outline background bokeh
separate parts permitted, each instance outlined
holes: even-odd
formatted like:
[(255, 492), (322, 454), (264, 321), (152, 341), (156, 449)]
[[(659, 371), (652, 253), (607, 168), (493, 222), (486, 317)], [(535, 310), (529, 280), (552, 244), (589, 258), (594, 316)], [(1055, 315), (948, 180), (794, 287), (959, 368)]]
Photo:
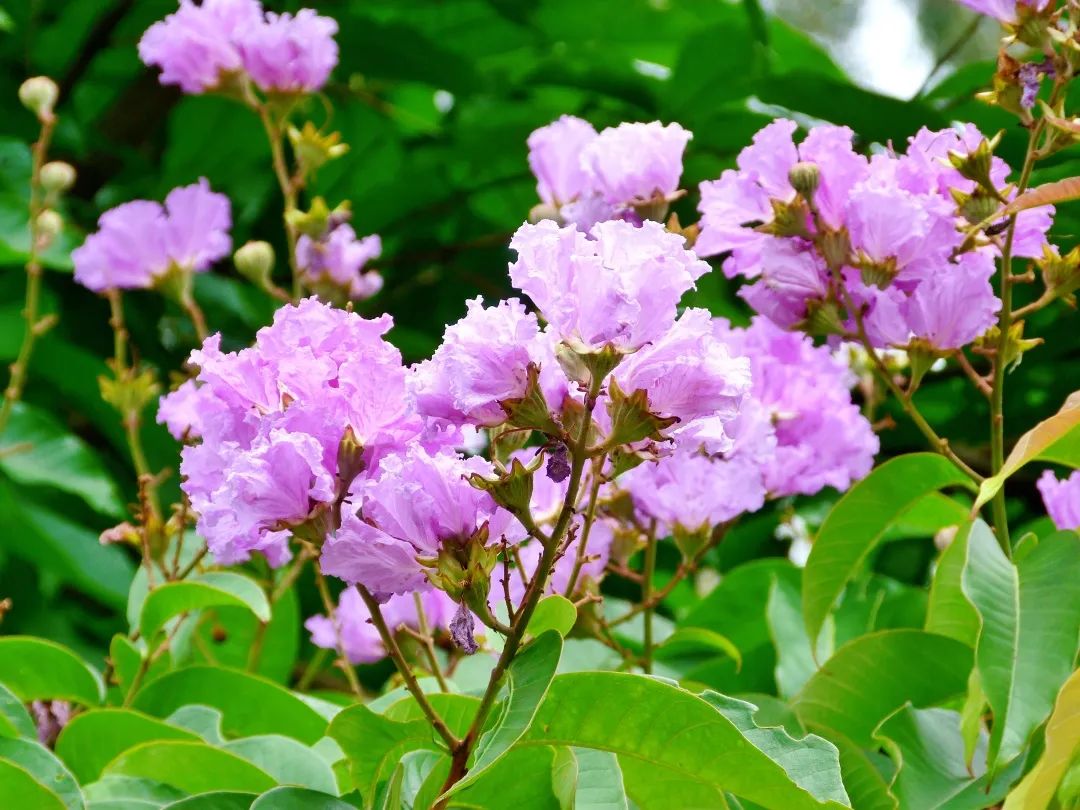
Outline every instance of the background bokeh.
[[(684, 223), (695, 220), (696, 183), (717, 176), (758, 128), (778, 114), (850, 125), (865, 149), (902, 142), (920, 127), (971, 119), (987, 133), (1007, 129), (1000, 153), (1015, 164), (1025, 141), (1011, 118), (972, 99), (989, 81), (998, 29), (948, 0), (408, 0), (331, 0), (305, 3), (339, 20), (341, 60), (323, 104), (311, 103), (310, 119), (342, 132), (349, 154), (321, 171), (313, 190), (333, 204), (350, 199), (357, 233), (383, 235), (385, 291), (359, 309), (391, 312), (398, 323), (391, 336), (410, 360), (426, 356), (475, 294), (495, 299), (506, 293), (506, 241), (537, 199), (525, 159), (527, 133), (565, 112), (585, 117), (599, 128), (626, 120), (676, 120), (693, 131), (683, 185), (692, 192), (677, 209)], [(49, 636), (97, 656), (120, 625), (135, 562), (125, 549), (99, 546), (97, 534), (125, 517), (135, 482), (116, 415), (99, 399), (97, 381), (111, 348), (105, 302), (71, 283), (69, 252), (104, 209), (137, 196), (160, 200), (169, 189), (203, 176), (233, 200), (235, 243), (266, 238), (283, 250), (278, 193), (269, 169), (269, 151), (258, 123), (246, 109), (219, 98), (182, 96), (138, 61), (135, 44), (146, 27), (176, 7), (174, 0), (0, 0), (0, 360), (13, 360), (21, 339), (29, 152), (36, 122), (16, 101), (16, 87), (27, 75), (48, 74), (63, 88), (53, 154), (78, 166), (79, 182), (66, 202), (67, 231), (48, 256), (46, 309), (61, 317), (35, 353), (24, 407), (1, 443), (34, 442), (30, 453), (0, 452), (0, 595), (14, 602), (0, 630)], [(1055, 410), (1077, 383), (1075, 325), (1051, 307), (1034, 324), (1048, 343), (1011, 375), (1007, 430), (1012, 437)], [(926, 414), (976, 467), (987, 467), (986, 405), (961, 376), (930, 376), (918, 398)], [(139, 355), (168, 381), (195, 343), (188, 321), (158, 295), (128, 295), (128, 314)], [(246, 344), (274, 307), (224, 265), (198, 278), (196, 295), (229, 348)], [(742, 524), (723, 545), (717, 564), (722, 570), (750, 557), (787, 553), (774, 528), (792, 505), (782, 503)], [(933, 547), (915, 525), (909, 538), (888, 545), (876, 565), (902, 580), (923, 584)], [(717, 272), (704, 279), (692, 302), (742, 322), (748, 313)], [(178, 447), (148, 416), (144, 438), (153, 467), (175, 467)], [(896, 427), (882, 434), (885, 455), (923, 448), (919, 437), (898, 413)], [(1036, 181), (1080, 174), (1080, 155), (1069, 150), (1047, 161)], [(1077, 215), (1068, 208), (1058, 216), (1054, 237), (1068, 248), (1080, 231)], [(1010, 506), (1020, 523), (1037, 504), (1021, 483)], [(797, 506), (811, 524), (837, 496), (829, 493)], [(267, 7), (287, 11), (298, 4), (269, 1)], [(165, 492), (177, 493), (175, 472)]]

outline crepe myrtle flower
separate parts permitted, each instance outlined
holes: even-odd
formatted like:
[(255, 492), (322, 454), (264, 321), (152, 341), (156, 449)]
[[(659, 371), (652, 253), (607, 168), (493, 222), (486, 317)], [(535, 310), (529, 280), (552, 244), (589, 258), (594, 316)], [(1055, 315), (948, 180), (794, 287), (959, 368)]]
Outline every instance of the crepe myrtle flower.
[(1038, 480), (1037, 485), (1048, 514), (1057, 528), (1061, 530), (1080, 530), (1080, 471), (1074, 472), (1066, 479), (1058, 479), (1051, 470), (1046, 470)]

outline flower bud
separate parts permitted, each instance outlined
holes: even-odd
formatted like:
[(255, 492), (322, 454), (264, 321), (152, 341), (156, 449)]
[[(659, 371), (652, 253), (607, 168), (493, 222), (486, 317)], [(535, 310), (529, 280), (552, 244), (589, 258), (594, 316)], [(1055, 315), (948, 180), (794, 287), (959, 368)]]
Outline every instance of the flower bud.
[(42, 166), (40, 172), (40, 182), (46, 192), (56, 194), (65, 192), (74, 185), (76, 178), (76, 170), (68, 163), (61, 161), (50, 161)]
[(807, 200), (811, 200), (820, 183), (820, 172), (818, 166), (811, 162), (802, 161), (793, 165), (789, 171), (789, 181), (794, 189)]
[(264, 241), (250, 241), (235, 251), (233, 259), (237, 271), (246, 278), (256, 284), (263, 285), (268, 281), (275, 262), (274, 250), (270, 244)]
[(19, 100), (25, 107), (37, 115), (39, 119), (44, 120), (52, 117), (54, 107), (58, 99), (59, 89), (56, 83), (50, 78), (43, 76), (31, 77), (23, 82), (18, 91)]
[(63, 219), (57, 212), (51, 209), (45, 209), (37, 216), (36, 223), (36, 230), (39, 247), (43, 249), (49, 246), (59, 234), (63, 226)]

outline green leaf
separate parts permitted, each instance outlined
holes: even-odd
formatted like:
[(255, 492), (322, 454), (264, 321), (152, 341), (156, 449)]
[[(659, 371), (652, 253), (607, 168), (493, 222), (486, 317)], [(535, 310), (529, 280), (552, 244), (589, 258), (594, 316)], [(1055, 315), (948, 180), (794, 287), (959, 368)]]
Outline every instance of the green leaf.
[[(799, 781), (793, 780), (783, 765), (771, 759), (728, 718), (705, 700), (675, 686), (650, 677), (618, 673), (576, 673), (557, 676), (529, 731), (516, 747), (566, 745), (616, 752), (627, 780), (632, 773), (642, 784), (663, 785), (669, 791), (666, 807), (694, 806), (683, 800), (686, 796), (712, 795), (713, 799), (724, 790), (769, 808), (790, 809), (846, 806), (835, 750), (815, 738), (809, 745), (812, 752), (798, 768)], [(635, 795), (629, 780), (626, 785), (631, 798), (641, 806), (650, 806)]]
[(0, 736), (16, 738), (21, 737), (37, 738), (37, 729), (24, 704), (14, 693), (2, 684), (0, 684)]
[(737, 668), (741, 667), (742, 659), (739, 651), (729, 638), (706, 628), (694, 627), (678, 628), (654, 650), (656, 660), (668, 660), (682, 656), (719, 653), (728, 657), (734, 661)]
[(941, 554), (931, 582), (925, 628), (929, 632), (947, 636), (974, 647), (979, 632), (980, 620), (979, 615), (962, 590), (962, 575), (967, 563), (970, 538), (974, 534), (985, 534), (991, 543), (997, 543), (990, 529), (983, 521), (978, 520), (961, 526), (952, 541)]
[(122, 775), (154, 780), (192, 794), (214, 791), (234, 791), (260, 793), (275, 786), (275, 781), (270, 775), (253, 764), (230, 752), (213, 747), (202, 742), (170, 740), (143, 743), (129, 749), (110, 762), (104, 773), (108, 775)]
[(92, 508), (106, 515), (117, 517), (125, 515), (124, 501), (115, 482), (98, 455), (91, 447), (68, 431), (47, 411), (19, 402), (12, 410), (0, 450), (0, 469), (18, 483), (50, 486), (80, 497)]
[(100, 676), (71, 651), (61, 645), (42, 639), (20, 636), (0, 637), (0, 683), (5, 684), (23, 703), (41, 699), (63, 699), (89, 706), (97, 706), (104, 699), (104, 689)]
[(551, 810), (560, 806), (553, 778), (555, 749), (544, 746), (538, 747), (515, 748), (493, 765), (480, 780), (450, 798), (450, 808), (459, 808), (471, 810), (475, 808), (513, 808), (517, 810)]
[(157, 740), (198, 740), (197, 736), (191, 732), (166, 723), (130, 709), (108, 708), (94, 710), (77, 715), (67, 724), (56, 741), (55, 752), (68, 766), (82, 784), (90, 783), (99, 777), (107, 764), (124, 751), (140, 743)]
[(857, 810), (899, 810), (897, 799), (890, 791), (887, 777), (883, 773), (884, 767), (875, 760), (881, 760), (884, 766), (889, 764), (888, 758), (876, 751), (867, 751), (858, 746), (842, 735), (829, 731), (828, 738), (838, 749), (843, 781), (851, 800), (851, 806)]
[(542, 598), (537, 605), (527, 627), (528, 633), (538, 638), (546, 630), (553, 629), (561, 636), (565, 637), (573, 627), (577, 619), (577, 609), (569, 599), (558, 594), (553, 594)]
[(0, 806), (7, 808), (33, 808), (33, 810), (67, 810), (67, 807), (58, 795), (36, 780), (29, 771), (9, 761), (0, 759)]
[(68, 810), (81, 810), (84, 806), (84, 799), (74, 776), (54, 754), (35, 740), (0, 738), (0, 760), (14, 764), (24, 769), (40, 782), (58, 796)]
[(506, 698), (500, 703), (496, 720), (481, 737), (477, 745), (475, 756), (467, 774), (448, 793), (456, 793), (477, 781), (484, 772), (509, 751), (512, 746), (527, 732), (554, 677), (562, 649), (562, 636), (554, 630), (548, 630), (539, 636), (515, 657), (507, 671), (505, 686)]
[(833, 644), (830, 632), (823, 634), (818, 640), (816, 656), (810, 645), (802, 619), (800, 594), (797, 582), (787, 579), (774, 579), (768, 598), (766, 610), (770, 631), (775, 644), (777, 657), (776, 682), (781, 697), (789, 698), (797, 693), (818, 669), (815, 659), (825, 661), (831, 653)]
[(964, 744), (960, 732), (960, 715), (956, 712), (944, 709), (915, 709), (908, 704), (884, 721), (875, 733), (896, 761), (897, 769), (891, 788), (903, 808), (973, 810), (995, 805), (1006, 793), (1009, 785), (1019, 774), (1023, 762), (1018, 762), (1010, 769), (1013, 773), (991, 781), (985, 767), (986, 737), (983, 733), (974, 766), (970, 771), (965, 760)]
[(1043, 539), (1017, 566), (1007, 559), (990, 532), (973, 532), (969, 538), (968, 564), (963, 573), (963, 590), (980, 614), (981, 624), (975, 656), (983, 690), (995, 716), (989, 749), (991, 773), (1023, 751), (1036, 727), (1049, 715), (1058, 691), (1073, 670), (1080, 627), (1080, 536), (1073, 532), (1060, 532)]
[(941, 455), (927, 453), (918, 453), (891, 459), (875, 469), (864, 479), (853, 486), (830, 511), (816, 537), (804, 570), (802, 598), (807, 634), (812, 644), (816, 642), (825, 619), (846, 585), (861, 569), (892, 523), (927, 494), (946, 487), (967, 483), (967, 477)]
[(223, 606), (246, 607), (261, 621), (268, 622), (270, 618), (270, 607), (264, 591), (250, 577), (230, 572), (209, 572), (187, 580), (171, 582), (156, 587), (148, 595), (143, 603), (140, 615), (139, 628), (144, 638), (151, 639), (172, 618), (180, 614), (208, 607)]
[(976, 509), (989, 502), (998, 492), (1010, 476), (1030, 461), (1039, 457), (1043, 452), (1048, 450), (1080, 424), (1080, 390), (1069, 395), (1062, 407), (1056, 414), (1041, 422), (1022, 436), (1014, 446), (999, 472), (981, 483), (975, 505)]
[(1040, 810), (1050, 806), (1055, 793), (1080, 745), (1080, 670), (1072, 674), (1059, 693), (1052, 713), (1045, 730), (1045, 749), (1040, 759), (1015, 789), (1007, 797), (1003, 810)]
[(214, 791), (183, 798), (164, 806), (166, 810), (248, 810), (255, 796), (251, 792), (231, 791)]
[(193, 666), (168, 673), (144, 686), (134, 700), (133, 707), (156, 717), (166, 717), (180, 707), (189, 704), (200, 704), (219, 709), (223, 716), (223, 731), (229, 738), (265, 734), (283, 734), (311, 746), (325, 734), (327, 721), (301, 698), (278, 684), (248, 673), (206, 666)]
[[(445, 754), (429, 750), (417, 750), (405, 754), (395, 769), (383, 799), (383, 806), (388, 810), (423, 810), (432, 806), (436, 801), (449, 773), (450, 758)], [(397, 803), (391, 801), (391, 795), (396, 795)]]
[(184, 797), (184, 792), (156, 781), (124, 776), (107, 776), (84, 787), (84, 794), (92, 810), (96, 810), (102, 806), (114, 807), (118, 810), (141, 810), (163, 806)]
[(572, 752), (577, 764), (577, 773), (574, 810), (627, 810), (628, 802), (623, 780), (623, 773), (616, 755), (610, 752), (584, 748), (572, 748)]
[(898, 629), (869, 634), (855, 639), (840, 648), (811, 678), (793, 702), (797, 715), (808, 728), (831, 730), (846, 736), (855, 744), (865, 748), (874, 747), (873, 731), (881, 721), (907, 702), (920, 707), (936, 704), (964, 693), (972, 663), (972, 649), (953, 639), (916, 630)]
[(333, 796), (304, 788), (289, 786), (281, 786), (267, 792), (258, 797), (250, 806), (250, 810), (353, 810), (353, 806)]
[(325, 793), (337, 795), (337, 785), (332, 769), (319, 755), (306, 746), (293, 739), (278, 735), (262, 735), (230, 741), (219, 747), (250, 761), (272, 776), (278, 783), (294, 785)]

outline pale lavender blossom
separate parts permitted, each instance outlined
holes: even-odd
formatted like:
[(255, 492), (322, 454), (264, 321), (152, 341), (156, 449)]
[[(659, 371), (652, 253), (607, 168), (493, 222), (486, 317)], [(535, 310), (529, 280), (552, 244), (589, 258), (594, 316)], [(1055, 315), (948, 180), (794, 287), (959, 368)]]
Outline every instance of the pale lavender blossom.
[(658, 198), (670, 198), (678, 191), (683, 165), (683, 153), (693, 134), (676, 123), (663, 125), (658, 121), (647, 123), (623, 123), (616, 127), (605, 129), (585, 146), (581, 153), (581, 164), (592, 188), (601, 193), (606, 201), (614, 205), (621, 205)]
[(990, 280), (996, 271), (993, 258), (984, 253), (966, 253), (942, 272), (921, 282), (904, 306), (904, 313), (910, 330), (913, 336), (940, 350), (958, 349), (973, 341), (996, 323), (1001, 302), (994, 294)]
[(766, 493), (762, 471), (751, 459), (737, 456), (729, 459), (708, 456), (691, 452), (680, 451), (656, 461), (642, 464), (620, 477), (618, 484), (630, 494), (635, 508), (647, 521), (656, 520), (662, 534), (671, 534), (681, 530), (691, 534), (707, 530), (731, 520), (742, 514), (756, 511), (764, 505)]
[(249, 25), (238, 31), (236, 43), (242, 58), (244, 68), (258, 87), (265, 92), (291, 93), (316, 91), (322, 88), (338, 60), (338, 47), (334, 37), (338, 29), (337, 23), (331, 18), (321, 16), (311, 9), (302, 9), (294, 15), (267, 13), (264, 19), (253, 25)]
[(564, 115), (552, 123), (531, 132), (527, 142), (529, 150), (528, 161), (533, 174), (537, 180), (537, 191), (541, 200), (551, 205), (558, 206), (574, 201), (589, 189), (588, 178), (582, 166), (581, 157), (582, 150), (597, 136), (596, 130), (588, 122), (574, 116)]
[(138, 45), (139, 56), (143, 63), (161, 68), (160, 83), (178, 85), (185, 93), (197, 94), (216, 89), (226, 74), (237, 73), (243, 69), (242, 58), (235, 39), (239, 33), (260, 23), (263, 15), (261, 4), (255, 0), (204, 0), (199, 6), (190, 0), (181, 0), (178, 10), (151, 26), (143, 35)]
[(1038, 480), (1037, 485), (1047, 511), (1055, 526), (1061, 530), (1080, 530), (1080, 471), (1075, 471), (1067, 478), (1059, 480), (1052, 471), (1046, 470)]
[(500, 403), (523, 396), (525, 392), (528, 366), (534, 359), (529, 348), (538, 340), (539, 328), (536, 315), (526, 312), (524, 305), (516, 298), (503, 301), (494, 307), (484, 307), (482, 297), (468, 301), (466, 317), (445, 329), (443, 341), (430, 359), (413, 367), (410, 378), (410, 387), (416, 399), (418, 411), (426, 416), (475, 425), (494, 426), (506, 421), (506, 412)]
[(158, 202), (135, 200), (106, 211), (99, 219), (97, 231), (86, 238), (83, 245), (72, 252), (76, 281), (91, 290), (101, 292), (111, 289), (143, 289), (151, 287), (174, 268), (183, 272), (203, 272), (231, 250), (231, 239), (228, 232), (231, 225), (230, 203), (226, 196), (211, 191), (205, 178), (196, 183), (172, 190), (167, 197), (164, 209)]
[(489, 494), (473, 486), (467, 478), (474, 473), (490, 477), (494, 474), (489, 462), (477, 457), (465, 458), (449, 452), (430, 453), (416, 443), (405, 451), (384, 457), (375, 476), (357, 480), (342, 511), (342, 527), (327, 540), (320, 560), (324, 571), (349, 583), (361, 583), (379, 598), (429, 588), (423, 567), (417, 558), (435, 558), (444, 544), (461, 544), (485, 527), (492, 543), (508, 532), (520, 540), (520, 528), (510, 514), (496, 505)]
[(621, 221), (602, 222), (592, 229), (590, 238), (571, 227), (561, 228), (549, 220), (534, 224), (525, 224), (515, 233), (510, 245), (519, 256), (510, 269), (511, 283), (528, 295), (559, 338), (578, 351), (597, 351), (608, 345), (621, 352), (632, 352), (663, 335), (674, 323), (678, 301), (709, 268), (685, 248), (683, 237), (666, 231), (660, 223), (646, 222), (640, 227)]
[(957, 0), (962, 4), (978, 12), (995, 18), (1003, 23), (1014, 24), (1018, 23), (1020, 19), (1020, 10), (1022, 6), (1034, 11), (1040, 11), (1052, 6), (1055, 0)]
[(311, 286), (327, 285), (341, 289), (352, 301), (366, 300), (382, 288), (382, 278), (377, 272), (365, 269), (366, 265), (381, 254), (382, 244), (379, 235), (371, 235), (358, 240), (354, 228), (341, 222), (317, 240), (302, 234), (297, 241), (296, 252), (297, 263), (306, 283)]
[(711, 454), (731, 450), (732, 442), (723, 427), (734, 418), (751, 385), (750, 362), (744, 357), (733, 357), (727, 346), (714, 336), (711, 314), (705, 309), (687, 309), (668, 332), (651, 344), (631, 355), (614, 370), (612, 377), (627, 395), (639, 390), (645, 390), (650, 412), (662, 417), (675, 417), (678, 421), (664, 432), (679, 444), (694, 449), (703, 445)]
[[(314, 645), (326, 649), (337, 649), (339, 636), (346, 656), (351, 663), (358, 664), (374, 663), (386, 657), (387, 653), (377, 629), (371, 621), (371, 615), (355, 586), (342, 590), (335, 616), (337, 627), (331, 618), (323, 615), (312, 616), (304, 623)], [(419, 629), (420, 624), (414, 594), (389, 597), (379, 610), (392, 634), (404, 627)], [(450, 621), (457, 607), (443, 591), (429, 590), (419, 595), (428, 629), (432, 632), (448, 632)]]
[(766, 236), (759, 246), (757, 256), (759, 262), (758, 277), (754, 283), (741, 289), (739, 293), (754, 309), (782, 327), (791, 328), (805, 320), (810, 305), (825, 298), (829, 291), (828, 271), (823, 260), (801, 240), (779, 238)]

